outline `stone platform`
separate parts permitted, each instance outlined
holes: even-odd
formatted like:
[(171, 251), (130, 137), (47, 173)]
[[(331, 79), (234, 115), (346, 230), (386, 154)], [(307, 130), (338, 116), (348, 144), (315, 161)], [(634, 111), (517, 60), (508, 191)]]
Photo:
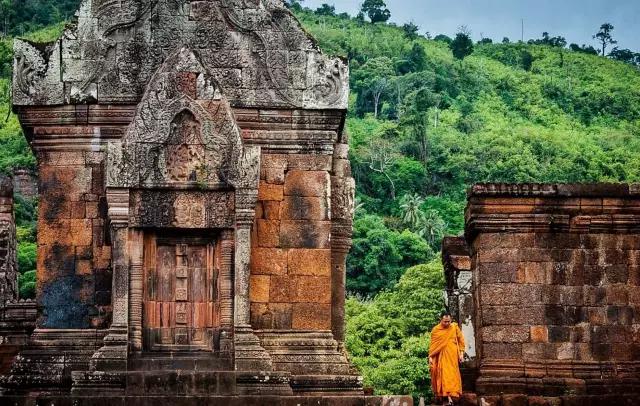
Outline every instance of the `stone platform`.
[(638, 404), (638, 394), (606, 395), (568, 395), (554, 397), (534, 396), (529, 396), (520, 394), (516, 394), (489, 396), (481, 396), (474, 394), (464, 394), (457, 405), (462, 406), (610, 406), (634, 406)]
[(20, 406), (34, 405), (81, 406), (160, 406), (168, 405), (175, 406), (212, 406), (216, 405), (233, 406), (265, 406), (269, 405), (290, 406), (412, 406), (414, 400), (410, 397), (340, 396), (311, 397), (301, 396), (245, 396), (241, 397), (229, 396), (198, 397), (194, 396), (131, 396), (109, 397), (44, 397), (6, 397), (0, 399), (11, 405)]

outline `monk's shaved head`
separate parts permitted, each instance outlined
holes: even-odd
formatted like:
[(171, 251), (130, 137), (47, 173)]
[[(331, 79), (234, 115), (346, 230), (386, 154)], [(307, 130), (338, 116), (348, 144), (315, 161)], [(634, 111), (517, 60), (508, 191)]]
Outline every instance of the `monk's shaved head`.
[(440, 324), (444, 327), (446, 328), (450, 326), (452, 321), (452, 317), (450, 313), (446, 311), (441, 314), (441, 319)]

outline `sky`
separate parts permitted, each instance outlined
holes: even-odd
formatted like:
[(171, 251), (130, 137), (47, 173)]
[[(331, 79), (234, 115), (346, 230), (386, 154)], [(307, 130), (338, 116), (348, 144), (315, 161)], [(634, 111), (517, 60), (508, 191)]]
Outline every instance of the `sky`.
[[(541, 37), (546, 30), (552, 36), (564, 36), (569, 43), (587, 44), (598, 48), (597, 42), (592, 38), (602, 23), (608, 22), (614, 25), (613, 37), (618, 40), (617, 46), (640, 52), (640, 0), (447, 0), (386, 0), (387, 6), (391, 12), (391, 21), (401, 24), (411, 21), (420, 27), (420, 33), (445, 34), (453, 36), (460, 25), (467, 25), (475, 39), (486, 37), (492, 38), (495, 42), (507, 37), (513, 41), (520, 40), (522, 35), (522, 20), (524, 20), (524, 40)], [(363, 0), (303, 0), (302, 5), (315, 9), (323, 3), (335, 5), (337, 12), (347, 12), (352, 15), (356, 15)]]

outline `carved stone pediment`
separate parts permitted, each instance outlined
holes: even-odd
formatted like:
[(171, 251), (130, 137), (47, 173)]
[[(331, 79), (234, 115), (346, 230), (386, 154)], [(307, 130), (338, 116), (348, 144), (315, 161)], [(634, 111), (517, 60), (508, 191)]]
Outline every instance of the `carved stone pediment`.
[(303, 29), (281, 0), (221, 0), (199, 1), (175, 0), (83, 0), (77, 15), (77, 23), (68, 27), (58, 41), (45, 47), (16, 39), (14, 70), (14, 104), (23, 106), (37, 104), (138, 103), (150, 78), (165, 61), (165, 56), (186, 44), (200, 52), (203, 63), (212, 75), (227, 91), (226, 95), (232, 106), (325, 109), (346, 109), (348, 104), (348, 68), (342, 60), (329, 58), (322, 54), (313, 39)]
[(257, 188), (258, 155), (243, 146), (239, 130), (229, 105), (216, 81), (191, 50), (184, 48), (169, 57), (150, 80), (144, 96), (139, 105), (134, 118), (121, 141), (109, 143), (107, 155), (107, 186), (114, 188), (157, 188), (161, 187), (211, 189), (240, 188)]

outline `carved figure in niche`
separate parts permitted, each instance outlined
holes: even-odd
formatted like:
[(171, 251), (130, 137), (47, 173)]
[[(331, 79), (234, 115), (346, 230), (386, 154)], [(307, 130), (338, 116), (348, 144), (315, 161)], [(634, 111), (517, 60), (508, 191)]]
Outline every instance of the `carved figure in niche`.
[(177, 114), (171, 124), (171, 131), (167, 147), (167, 171), (169, 180), (179, 182), (194, 182), (203, 178), (205, 152), (203, 142), (201, 135), (201, 126), (192, 113), (186, 110)]
[(186, 195), (182, 194), (175, 200), (174, 205), (175, 217), (174, 226), (178, 227), (197, 228), (205, 226), (205, 212), (203, 199), (192, 195)]

